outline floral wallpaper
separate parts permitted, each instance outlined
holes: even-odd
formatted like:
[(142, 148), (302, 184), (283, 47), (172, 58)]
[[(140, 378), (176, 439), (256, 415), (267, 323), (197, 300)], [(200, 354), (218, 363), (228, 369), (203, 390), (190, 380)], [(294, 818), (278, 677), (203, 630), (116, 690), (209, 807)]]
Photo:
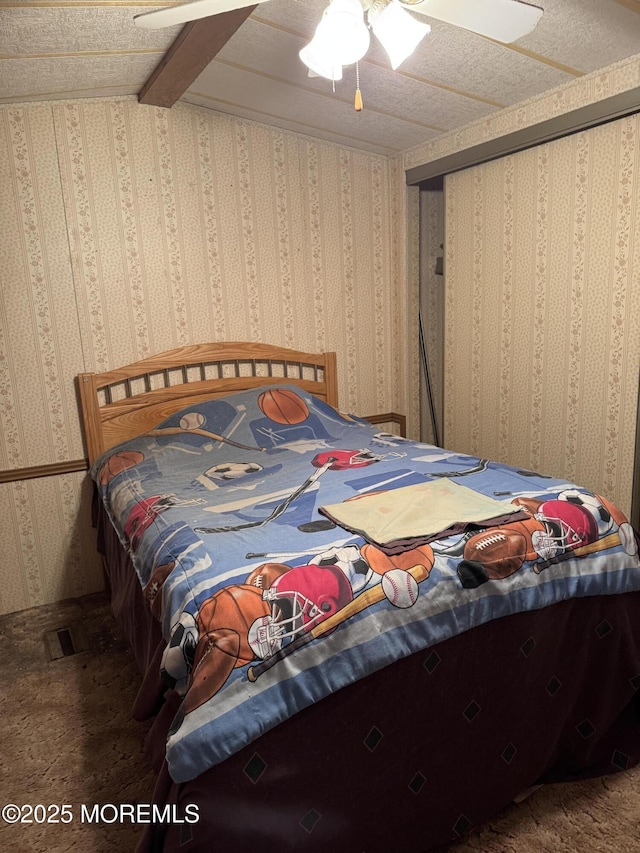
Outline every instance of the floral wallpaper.
[[(185, 105), (168, 110), (139, 105), (135, 99), (83, 101), (0, 108), (1, 256), (3, 272), (0, 300), (0, 470), (81, 459), (84, 454), (75, 385), (77, 372), (112, 368), (179, 345), (212, 340), (259, 340), (310, 351), (337, 350), (341, 407), (358, 414), (404, 411), (412, 431), (417, 430), (417, 372), (410, 342), (397, 332), (406, 326), (414, 297), (407, 293), (412, 259), (404, 255), (405, 231), (417, 228), (416, 210), (408, 204), (401, 158), (391, 159)], [(1, 531), (0, 612), (9, 612), (102, 588), (102, 576), (90, 522), (90, 484), (85, 473), (0, 484)]]
[(446, 177), (445, 439), (448, 446), (578, 482), (605, 495), (630, 513), (640, 357), (640, 115), (634, 115)]

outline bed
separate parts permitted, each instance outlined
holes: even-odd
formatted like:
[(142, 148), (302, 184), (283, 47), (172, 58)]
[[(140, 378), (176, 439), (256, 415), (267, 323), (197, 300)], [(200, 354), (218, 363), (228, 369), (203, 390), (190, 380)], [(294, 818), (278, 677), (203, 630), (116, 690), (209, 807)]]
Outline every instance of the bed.
[(605, 499), (564, 480), (437, 448), (379, 428), (402, 417), (377, 413), (367, 419), (339, 410), (335, 354), (308, 354), (255, 342), (185, 346), (109, 372), (78, 376), (83, 423), (94, 488), (94, 518), (114, 614), (135, 655), (143, 680), (132, 714), (152, 721), (146, 747), (157, 774), (154, 817), (144, 826), (138, 851), (326, 851), (377, 853), (426, 851), (463, 837), (532, 786), (620, 772), (640, 762), (640, 568), (637, 536), (620, 510)]

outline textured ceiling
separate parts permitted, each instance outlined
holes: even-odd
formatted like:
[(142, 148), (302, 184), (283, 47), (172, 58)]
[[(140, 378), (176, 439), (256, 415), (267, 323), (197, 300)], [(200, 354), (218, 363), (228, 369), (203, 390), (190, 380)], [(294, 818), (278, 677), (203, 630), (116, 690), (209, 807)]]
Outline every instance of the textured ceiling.
[[(640, 0), (535, 0), (545, 13), (534, 32), (508, 47), (431, 19), (432, 32), (398, 71), (392, 71), (376, 38), (359, 68), (364, 112), (354, 112), (355, 70), (349, 68), (333, 90), (330, 81), (309, 77), (297, 54), (310, 39), (328, 0), (274, 0), (261, 4), (184, 94), (182, 101), (386, 154), (400, 151), (640, 52)], [(119, 0), (0, 0), (0, 103), (67, 99), (137, 94), (182, 28), (143, 30), (133, 25), (133, 15), (160, 4)]]

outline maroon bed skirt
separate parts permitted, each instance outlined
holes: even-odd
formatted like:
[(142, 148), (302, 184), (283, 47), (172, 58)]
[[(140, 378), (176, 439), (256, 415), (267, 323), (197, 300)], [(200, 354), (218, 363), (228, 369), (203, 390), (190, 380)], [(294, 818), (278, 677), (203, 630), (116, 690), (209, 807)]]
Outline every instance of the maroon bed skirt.
[[(527, 787), (537, 783), (577, 780), (622, 771), (640, 762), (640, 593), (575, 599), (532, 612), (500, 618), (404, 659), (348, 687), (301, 712), (194, 780), (180, 785), (171, 781), (164, 758), (165, 737), (180, 700), (173, 692), (164, 692), (157, 674), (163, 645), (159, 625), (149, 611), (132, 567), (103, 511), (97, 510), (99, 546), (105, 558), (114, 614), (136, 657), (143, 681), (133, 713), (137, 719), (154, 718), (147, 743), (158, 776), (155, 802), (174, 805), (178, 823), (151, 825), (141, 840), (137, 853), (154, 851), (244, 853), (255, 848), (263, 853), (390, 853), (420, 853), (465, 835), (500, 811)], [(188, 806), (198, 806), (198, 823), (184, 822)]]

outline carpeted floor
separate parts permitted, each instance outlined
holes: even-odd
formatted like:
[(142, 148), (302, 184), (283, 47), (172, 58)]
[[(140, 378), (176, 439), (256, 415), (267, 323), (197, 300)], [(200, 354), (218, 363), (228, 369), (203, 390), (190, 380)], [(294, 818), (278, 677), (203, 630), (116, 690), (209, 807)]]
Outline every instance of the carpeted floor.
[[(133, 659), (118, 634), (105, 596), (97, 595), (0, 617), (0, 719), (0, 805), (71, 805), (71, 809), (57, 815), (50, 809), (44, 816), (58, 819), (59, 823), (42, 823), (42, 810), (32, 813), (33, 824), (0, 822), (0, 850), (21, 853), (66, 853), (73, 850), (82, 853), (133, 852), (140, 829), (132, 824), (82, 822), (82, 808), (112, 803), (151, 803), (154, 779), (145, 761), (143, 746), (145, 727), (131, 720), (129, 713), (140, 681)], [(521, 804), (512, 806), (486, 826), (461, 841), (441, 849), (440, 853), (596, 853), (640, 853), (640, 766), (622, 774), (570, 785), (552, 785), (539, 790)], [(51, 661), (45, 634), (68, 628), (82, 651)], [(67, 813), (74, 819), (65, 824)]]
[[(133, 658), (117, 635), (106, 597), (98, 595), (0, 617), (0, 682), (4, 686), (0, 698), (0, 804), (71, 804), (73, 816), (72, 823), (18, 824), (8, 825), (0, 820), (0, 851), (101, 853), (133, 851), (139, 831), (138, 826), (81, 822), (81, 806), (110, 803), (150, 803), (155, 779), (145, 764), (143, 749), (144, 728), (130, 719), (130, 710), (139, 685), (139, 677)], [(44, 638), (48, 631), (79, 626), (85, 635), (89, 650), (51, 661)]]

